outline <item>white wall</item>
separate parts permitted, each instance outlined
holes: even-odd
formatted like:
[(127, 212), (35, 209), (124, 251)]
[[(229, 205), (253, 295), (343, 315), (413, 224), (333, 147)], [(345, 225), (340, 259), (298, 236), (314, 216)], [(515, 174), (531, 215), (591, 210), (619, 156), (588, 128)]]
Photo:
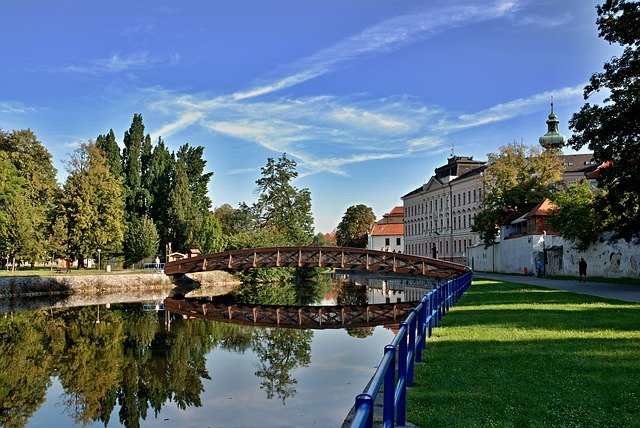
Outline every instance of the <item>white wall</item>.
[[(403, 252), (404, 248), (404, 244), (402, 236), (378, 236), (368, 235), (368, 249), (373, 250), (383, 250), (390, 251)], [(387, 247), (385, 244), (385, 238), (389, 238), (389, 244)], [(396, 245), (397, 238), (400, 238), (400, 245)]]
[[(559, 236), (547, 235), (544, 238), (544, 247), (547, 251), (547, 260), (546, 271), (548, 275), (578, 276), (578, 263), (581, 257), (588, 263), (587, 276), (618, 278), (624, 277), (635, 278), (640, 278), (640, 244), (636, 242), (628, 243), (622, 239), (610, 243), (606, 241), (593, 244), (585, 251), (580, 251), (574, 248), (572, 243)], [(503, 241), (485, 250), (482, 244), (471, 248), (469, 252), (470, 264), (476, 271), (481, 272), (485, 270), (486, 265), (486, 272), (516, 273), (523, 274), (526, 266), (528, 274), (535, 274), (535, 259), (542, 256), (543, 244), (543, 235), (530, 235)]]

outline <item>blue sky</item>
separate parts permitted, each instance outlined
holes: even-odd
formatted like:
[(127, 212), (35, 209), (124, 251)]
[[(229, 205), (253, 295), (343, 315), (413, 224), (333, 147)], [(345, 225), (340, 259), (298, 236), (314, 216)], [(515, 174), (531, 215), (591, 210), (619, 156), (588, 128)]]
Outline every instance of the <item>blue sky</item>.
[(31, 128), (50, 151), (62, 182), (66, 175), (63, 161), (78, 144), (114, 128), (119, 144), (135, 113), (142, 113), (147, 132), (162, 137), (173, 151), (185, 143), (204, 146), (208, 168), (215, 173), (209, 188), (214, 206), (255, 201), (255, 182), (268, 157), (278, 158), (284, 151), (298, 163), (297, 188), (310, 188), (317, 233), (334, 230), (348, 206), (361, 203), (372, 207), (378, 218), (402, 201), (399, 197), (420, 186), (452, 152), (484, 160), (487, 154), (514, 140), (533, 146), (545, 131), (550, 99), (553, 95), (562, 134), (570, 135), (566, 121), (583, 105), (582, 90), (590, 75), (619, 50), (597, 37), (594, 0), (450, 0), (444, 1), (334, 0), (312, 1), (293, 0), (147, 1), (24, 1), (0, 2), (3, 27), (0, 39), (0, 127), (4, 130)]

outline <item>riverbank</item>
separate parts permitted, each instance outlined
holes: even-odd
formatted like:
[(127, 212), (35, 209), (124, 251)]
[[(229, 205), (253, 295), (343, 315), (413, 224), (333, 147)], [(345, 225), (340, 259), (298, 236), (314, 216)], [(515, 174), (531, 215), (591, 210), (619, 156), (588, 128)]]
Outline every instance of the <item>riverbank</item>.
[(143, 291), (171, 290), (178, 286), (189, 288), (199, 288), (221, 287), (240, 284), (239, 279), (229, 273), (221, 271), (214, 271), (188, 275), (177, 281), (161, 272), (143, 273), (127, 273), (72, 275), (58, 274), (47, 276), (35, 276), (31, 275), (17, 276), (6, 276), (0, 277), (0, 299), (50, 296), (111, 294), (115, 293), (122, 294), (133, 293)]

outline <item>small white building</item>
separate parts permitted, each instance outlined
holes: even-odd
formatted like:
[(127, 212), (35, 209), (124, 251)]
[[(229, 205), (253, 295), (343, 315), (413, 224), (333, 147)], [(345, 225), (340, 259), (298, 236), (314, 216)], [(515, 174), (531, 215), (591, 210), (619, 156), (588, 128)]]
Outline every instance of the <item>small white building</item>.
[(404, 246), (404, 208), (401, 206), (396, 206), (388, 213), (384, 214), (382, 219), (375, 224), (368, 235), (368, 249), (373, 250), (377, 250), (397, 252), (403, 252)]

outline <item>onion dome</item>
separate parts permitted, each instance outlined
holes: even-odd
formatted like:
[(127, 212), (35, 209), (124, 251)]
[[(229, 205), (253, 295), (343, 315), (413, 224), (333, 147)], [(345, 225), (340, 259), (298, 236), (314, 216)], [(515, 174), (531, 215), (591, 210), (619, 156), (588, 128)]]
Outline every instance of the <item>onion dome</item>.
[(546, 122), (548, 126), (548, 130), (546, 134), (539, 138), (539, 144), (547, 150), (559, 151), (562, 147), (566, 145), (567, 141), (566, 137), (558, 132), (558, 127), (559, 121), (553, 110), (553, 101), (551, 104), (551, 111)]

